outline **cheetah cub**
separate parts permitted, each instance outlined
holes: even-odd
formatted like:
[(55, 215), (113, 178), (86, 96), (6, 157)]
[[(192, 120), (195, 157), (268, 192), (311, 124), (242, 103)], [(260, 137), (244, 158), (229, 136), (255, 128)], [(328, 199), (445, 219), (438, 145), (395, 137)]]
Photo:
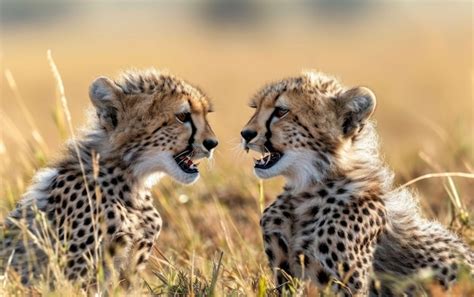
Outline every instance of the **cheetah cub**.
[[(280, 175), (286, 178), (287, 183), (282, 194), (264, 211), (260, 222), (266, 255), (275, 274), (275, 281), (280, 290), (285, 287), (287, 275), (311, 280), (322, 288), (329, 284), (335, 294), (347, 296), (366, 296), (371, 290), (371, 273), (391, 274), (399, 278), (408, 276), (426, 268), (447, 288), (454, 281), (460, 264), (465, 262), (473, 268), (473, 252), (453, 234), (438, 224), (424, 219), (419, 215), (417, 205), (408, 191), (394, 191), (392, 174), (379, 157), (377, 137), (374, 125), (369, 119), (377, 104), (374, 93), (365, 87), (345, 88), (334, 78), (321, 73), (310, 72), (268, 85), (254, 96), (251, 105), (256, 111), (241, 133), (246, 151), (250, 149), (264, 154), (263, 158), (255, 161), (254, 171), (257, 176), (264, 179)], [(378, 294), (385, 295), (392, 293), (389, 282), (383, 282)]]
[[(105, 265), (106, 273), (119, 270), (126, 279), (142, 269), (145, 265), (162, 226), (162, 219), (153, 204), (149, 189), (156, 177), (167, 174), (182, 183), (188, 184), (198, 180), (199, 172), (194, 160), (209, 157), (218, 143), (206, 117), (211, 108), (208, 99), (200, 90), (179, 78), (153, 70), (125, 72), (116, 82), (104, 77), (99, 77), (91, 84), (89, 95), (95, 110), (91, 123), (80, 138), (67, 144), (64, 155), (48, 167), (37, 173), (32, 184), (6, 220), (0, 253), (3, 272), (14, 270), (20, 275), (22, 283), (29, 284), (32, 279), (49, 275), (48, 263), (59, 257), (60, 265), (66, 278), (83, 284), (94, 282), (99, 266)], [(62, 255), (51, 256), (48, 247), (54, 251), (63, 251)], [(111, 263), (118, 270), (113, 270), (104, 262)]]

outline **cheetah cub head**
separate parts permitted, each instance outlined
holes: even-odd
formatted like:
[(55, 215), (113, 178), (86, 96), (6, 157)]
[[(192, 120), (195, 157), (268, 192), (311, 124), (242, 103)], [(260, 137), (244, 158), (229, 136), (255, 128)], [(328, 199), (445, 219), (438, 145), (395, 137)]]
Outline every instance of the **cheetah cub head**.
[(268, 85), (259, 91), (252, 99), (250, 105), (256, 111), (241, 132), (244, 148), (262, 153), (262, 159), (255, 160), (254, 171), (259, 178), (270, 178), (281, 174), (293, 185), (314, 181), (321, 181), (330, 171), (338, 168), (345, 155), (350, 154), (350, 148), (362, 130), (368, 119), (375, 109), (376, 102), (375, 95), (368, 89), (364, 87), (345, 88), (334, 78), (321, 73), (313, 72), (308, 72), (296, 77), (287, 79)]
[(90, 97), (96, 111), (98, 129), (106, 135), (106, 150), (118, 156), (133, 173), (137, 179), (145, 179), (157, 173), (166, 173), (178, 181), (187, 184), (196, 181), (200, 175), (195, 161), (202, 158), (210, 157), (218, 143), (206, 117), (211, 110), (209, 100), (200, 90), (175, 76), (161, 73), (155, 70), (125, 72), (118, 80), (113, 81), (106, 77), (99, 77), (90, 86)]

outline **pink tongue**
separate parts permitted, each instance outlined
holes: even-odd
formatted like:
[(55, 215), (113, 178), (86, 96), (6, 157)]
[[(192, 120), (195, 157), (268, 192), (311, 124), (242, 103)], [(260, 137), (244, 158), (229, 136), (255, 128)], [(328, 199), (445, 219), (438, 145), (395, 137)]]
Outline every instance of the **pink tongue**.
[(190, 166), (193, 164), (192, 160), (188, 159), (187, 160), (187, 165)]

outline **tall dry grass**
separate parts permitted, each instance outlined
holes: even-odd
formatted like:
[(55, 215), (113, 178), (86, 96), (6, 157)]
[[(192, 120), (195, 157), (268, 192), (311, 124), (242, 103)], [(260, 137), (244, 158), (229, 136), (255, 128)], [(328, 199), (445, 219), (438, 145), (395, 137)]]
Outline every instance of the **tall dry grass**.
[[(336, 74), (349, 85), (364, 84), (372, 88), (378, 96), (379, 107), (375, 114), (386, 158), (397, 174), (397, 182), (402, 185), (428, 173), (427, 178), (408, 185), (419, 192), (423, 210), (428, 217), (437, 219), (462, 236), (470, 245), (474, 246), (473, 226), (474, 182), (465, 176), (446, 176), (444, 172), (462, 172), (471, 178), (474, 171), (472, 76), (472, 28), (468, 14), (461, 12), (447, 23), (439, 21), (440, 16), (401, 12), (383, 12), (383, 16), (359, 26), (327, 29), (313, 24), (292, 23), (256, 30), (241, 31), (232, 29), (216, 30), (198, 22), (178, 22), (167, 19), (151, 27), (150, 19), (137, 17), (137, 11), (128, 11), (106, 17), (73, 18), (61, 26), (2, 30), (3, 74), (1, 87), (0, 192), (0, 221), (13, 208), (35, 172), (53, 158), (61, 143), (72, 134), (69, 124), (76, 128), (83, 123), (83, 111), (88, 104), (87, 85), (98, 75), (115, 75), (120, 69), (132, 67), (150, 67), (167, 68), (201, 86), (214, 99), (217, 112), (210, 117), (221, 144), (216, 151), (215, 164), (202, 164), (201, 180), (191, 187), (181, 186), (168, 179), (163, 180), (153, 191), (164, 225), (146, 277), (132, 295), (265, 295), (273, 292), (273, 283), (263, 251), (258, 222), (262, 208), (280, 192), (282, 179), (260, 182), (251, 173), (251, 160), (238, 149), (240, 129), (252, 113), (245, 105), (248, 99), (255, 90), (268, 81), (297, 73), (302, 69), (314, 68)], [(61, 72), (72, 118), (65, 116), (63, 103), (57, 95), (57, 85), (44, 55), (47, 48), (52, 48)], [(79, 290), (66, 284), (51, 292), (46, 283), (41, 283), (33, 290), (44, 296), (81, 295)], [(28, 291), (13, 280), (1, 279), (0, 295), (23, 296)], [(474, 295), (473, 281), (464, 276), (453, 290), (454, 297)], [(292, 293), (303, 295), (317, 292), (308, 284), (301, 284), (295, 279)], [(441, 290), (428, 279), (421, 279), (433, 296), (444, 296)], [(131, 17), (136, 16), (123, 27), (108, 25)], [(131, 295), (117, 286), (110, 295)]]

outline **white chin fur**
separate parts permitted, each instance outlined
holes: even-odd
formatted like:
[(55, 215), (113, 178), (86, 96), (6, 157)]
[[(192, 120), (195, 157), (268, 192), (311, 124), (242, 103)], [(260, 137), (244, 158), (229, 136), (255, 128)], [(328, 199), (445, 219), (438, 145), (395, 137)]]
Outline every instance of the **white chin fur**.
[(136, 166), (134, 168), (134, 172), (135, 176), (146, 179), (151, 176), (159, 172), (164, 173), (170, 176), (177, 181), (184, 184), (190, 184), (195, 182), (199, 177), (199, 173), (186, 173), (178, 166), (171, 153), (165, 153), (161, 152), (153, 155), (149, 155), (143, 156)]
[(287, 185), (290, 186), (296, 190), (302, 189), (306, 186), (313, 180), (321, 180), (325, 170), (319, 172), (313, 164), (314, 160), (314, 156), (309, 153), (301, 152), (289, 151), (284, 153), (283, 157), (274, 165), (267, 169), (261, 169), (255, 168), (254, 171), (256, 176), (262, 179), (266, 179), (281, 175), (285, 177), (287, 181)]
[(179, 168), (177, 169), (180, 170), (180, 173), (176, 174), (168, 174), (171, 176), (177, 181), (184, 184), (191, 184), (197, 181), (200, 176), (200, 174), (198, 173), (186, 173)]

